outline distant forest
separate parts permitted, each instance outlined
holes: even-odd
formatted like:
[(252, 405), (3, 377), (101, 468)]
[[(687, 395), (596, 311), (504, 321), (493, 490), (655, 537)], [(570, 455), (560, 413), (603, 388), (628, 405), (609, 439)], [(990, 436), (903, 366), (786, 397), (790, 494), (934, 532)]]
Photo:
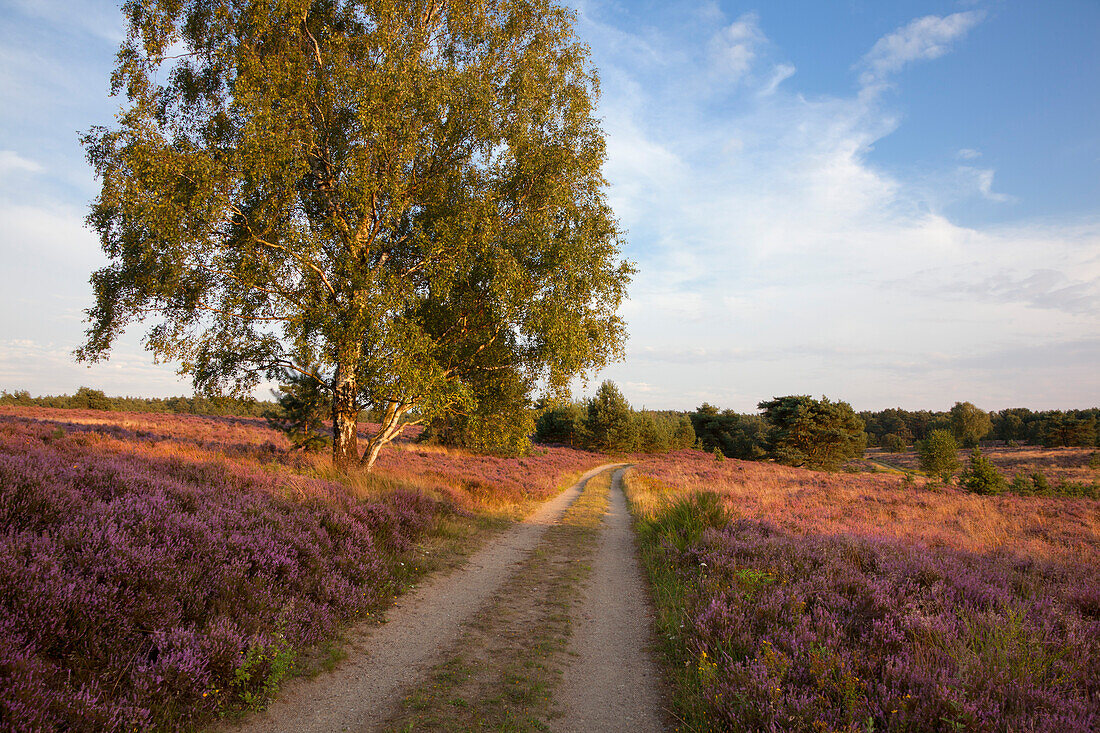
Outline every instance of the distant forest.
[(0, 405), (45, 407), (69, 409), (90, 409), (153, 413), (194, 414), (198, 415), (259, 417), (276, 406), (275, 402), (249, 398), (241, 399), (228, 397), (182, 396), (163, 398), (121, 397), (108, 397), (103, 391), (82, 386), (74, 395), (52, 395), (32, 397), (27, 390), (0, 391)]
[[(897, 408), (857, 413), (866, 434), (867, 445), (897, 451), (926, 439), (936, 430), (945, 430), (955, 435), (964, 446), (986, 443), (1040, 445), (1046, 447), (1091, 447), (1099, 444), (1100, 408), (1036, 411), (1024, 407), (985, 412), (968, 402), (963, 402), (946, 411), (913, 411)], [(718, 448), (729, 457), (755, 459), (766, 455), (768, 425), (763, 416), (718, 409), (705, 403), (690, 415), (698, 441), (708, 450)]]
[[(536, 411), (539, 416), (534, 437), (537, 442), (556, 442), (607, 450), (655, 452), (692, 446), (734, 458), (759, 459), (768, 454), (769, 423), (764, 414), (741, 413), (704, 403), (693, 411), (632, 409), (612, 383), (608, 383), (594, 399)], [(926, 439), (934, 430), (949, 430), (962, 440), (967, 432), (974, 441), (1054, 447), (1088, 447), (1100, 445), (1100, 408), (1035, 411), (1022, 407), (986, 412), (965, 401), (946, 411), (889, 409), (857, 412), (868, 446), (896, 450)], [(280, 410), (277, 401), (194, 395), (163, 398), (109, 397), (97, 389), (82, 387), (73, 395), (31, 396), (27, 390), (0, 391), (0, 405), (224, 416), (228, 415), (260, 417)]]

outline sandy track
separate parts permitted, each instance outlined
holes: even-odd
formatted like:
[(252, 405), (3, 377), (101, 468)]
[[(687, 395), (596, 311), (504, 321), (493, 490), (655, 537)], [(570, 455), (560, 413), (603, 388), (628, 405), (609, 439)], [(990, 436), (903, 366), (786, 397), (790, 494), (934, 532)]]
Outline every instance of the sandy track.
[(570, 646), (572, 661), (566, 669), (558, 695), (559, 718), (553, 729), (567, 732), (616, 731), (644, 733), (665, 730), (664, 703), (660, 674), (651, 654), (653, 617), (635, 547), (631, 522), (621, 484), (623, 470), (615, 472), (609, 499), (609, 506), (591, 573), (574, 616), (574, 631)]
[(348, 658), (329, 674), (322, 674), (311, 680), (300, 679), (288, 684), (267, 710), (221, 730), (239, 733), (363, 731), (384, 717), (400, 699), (404, 690), (416, 683), (460, 636), (464, 622), (480, 609), (538, 543), (548, 525), (555, 523), (580, 493), (587, 479), (617, 464), (608, 464), (590, 470), (571, 488), (546, 503), (524, 521), (474, 555), (461, 569), (445, 576), (433, 578), (401, 598), (387, 616), (386, 624), (349, 634)]

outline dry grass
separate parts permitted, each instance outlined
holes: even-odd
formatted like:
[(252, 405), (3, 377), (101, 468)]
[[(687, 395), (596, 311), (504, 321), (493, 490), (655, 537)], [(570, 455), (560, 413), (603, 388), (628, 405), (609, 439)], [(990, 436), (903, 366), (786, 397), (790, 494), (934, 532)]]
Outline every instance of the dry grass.
[[(982, 453), (1009, 481), (1017, 474), (1029, 475), (1040, 471), (1053, 485), (1064, 481), (1087, 483), (1100, 481), (1100, 469), (1089, 467), (1090, 456), (1098, 452), (1096, 448), (1067, 447), (1055, 448), (1044, 448), (1036, 446), (1000, 447), (982, 448)], [(920, 468), (916, 452), (912, 450), (891, 453), (872, 450), (868, 452), (868, 457), (906, 470), (915, 471)], [(960, 467), (965, 467), (970, 454), (970, 450), (959, 450)]]
[(735, 516), (768, 521), (797, 532), (809, 534), (849, 534), (857, 536), (900, 538), (979, 553), (1002, 553), (1071, 563), (1100, 561), (1100, 502), (1086, 499), (1060, 499), (1006, 496), (986, 498), (917, 478), (910, 486), (903, 477), (895, 474), (829, 474), (765, 463), (730, 460), (719, 462), (709, 455), (694, 451), (683, 451), (665, 456), (650, 457), (637, 462), (634, 471), (642, 480), (633, 482), (632, 505), (643, 514), (652, 514), (676, 496), (701, 490), (718, 491)]
[[(287, 438), (269, 427), (262, 418), (205, 416), (0, 406), (0, 418), (35, 421), (69, 432), (86, 432), (101, 450), (114, 453), (205, 462), (221, 460), (258, 467), (283, 477), (288, 494), (300, 494), (304, 479), (318, 479), (346, 484), (359, 498), (381, 497), (398, 487), (414, 489), (467, 513), (498, 519), (519, 520), (535, 507), (573, 483), (583, 472), (606, 460), (602, 455), (564, 448), (538, 448), (529, 456), (517, 459), (482, 456), (460, 449), (412, 442), (419, 430), (417, 425), (381, 452), (374, 473), (354, 469), (346, 474), (333, 470), (330, 455), (293, 452)], [(360, 432), (371, 429), (370, 424), (360, 423)]]

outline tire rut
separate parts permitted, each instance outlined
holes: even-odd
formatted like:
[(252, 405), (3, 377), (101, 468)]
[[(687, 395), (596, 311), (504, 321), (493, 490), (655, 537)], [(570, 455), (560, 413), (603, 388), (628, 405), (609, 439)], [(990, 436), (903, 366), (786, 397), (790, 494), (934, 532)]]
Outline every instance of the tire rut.
[(604, 464), (585, 473), (575, 485), (541, 506), (530, 517), (473, 555), (463, 567), (447, 575), (429, 579), (418, 588), (398, 598), (384, 624), (350, 631), (347, 647), (348, 656), (333, 672), (290, 682), (266, 711), (250, 716), (238, 724), (223, 726), (218, 730), (235, 733), (329, 733), (333, 731), (365, 731), (387, 716), (407, 690), (419, 682), (461, 635), (465, 622), (484, 606), (538, 544), (549, 525), (555, 524), (580, 494), (588, 479), (620, 464)]
[(619, 731), (646, 733), (664, 730), (667, 725), (661, 675), (652, 655), (654, 617), (636, 550), (631, 520), (622, 488), (623, 468), (615, 472), (609, 497), (609, 506), (588, 582), (574, 611), (574, 626), (570, 646), (572, 661), (566, 668), (558, 698), (561, 717), (553, 730), (562, 732)]

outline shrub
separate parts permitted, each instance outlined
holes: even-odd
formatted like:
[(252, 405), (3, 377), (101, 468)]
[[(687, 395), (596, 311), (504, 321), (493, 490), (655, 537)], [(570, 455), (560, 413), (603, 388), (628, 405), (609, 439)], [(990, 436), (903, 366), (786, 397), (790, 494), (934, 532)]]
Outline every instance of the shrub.
[(974, 493), (986, 495), (993, 495), (1001, 493), (1006, 487), (1007, 483), (1003, 476), (997, 471), (990, 460), (982, 456), (979, 448), (975, 447), (969, 459), (969, 465), (960, 475), (960, 486)]
[(959, 465), (957, 454), (958, 446), (952, 434), (945, 430), (934, 430), (925, 440), (918, 442), (918, 453), (921, 469), (930, 475), (939, 477), (946, 483), (950, 481), (952, 475)]
[[(331, 445), (331, 437), (325, 433), (325, 425), (329, 417), (330, 399), (316, 378), (285, 369), (281, 376), (282, 382), (273, 394), (276, 399), (276, 405), (263, 411), (263, 415), (269, 426), (285, 434), (295, 448), (309, 452), (321, 452)], [(308, 367), (312, 372), (317, 367)]]
[(292, 478), (239, 462), (141, 453), (144, 442), (118, 447), (102, 434), (77, 430), (57, 435), (49, 424), (0, 420), (0, 720), (22, 721), (26, 730), (103, 730), (190, 729), (225, 706), (260, 704), (280, 682), (298, 649), (331, 635), (338, 624), (380, 606), (397, 583), (396, 558), (412, 550), (439, 510), (434, 500), (400, 489), (383, 500), (356, 501), (341, 486), (300, 476)]
[[(788, 533), (766, 522), (742, 519), (720, 529), (701, 531), (693, 511), (681, 511), (677, 518), (689, 528), (680, 536), (670, 521), (661, 525), (668, 568), (679, 580), (680, 611), (670, 634), (680, 637), (678, 665), (691, 684), (697, 703), (694, 730), (977, 730), (1023, 730), (1095, 731), (1100, 722), (1095, 702), (1100, 693), (1092, 600), (1066, 585), (1031, 591), (1046, 575), (1031, 567), (941, 548), (919, 548), (888, 540)], [(1096, 573), (1079, 569), (1071, 575), (1078, 583), (1094, 581)], [(679, 713), (691, 715), (692, 709), (682, 704)]]
[(895, 434), (886, 434), (881, 440), (882, 448), (888, 452), (896, 453), (904, 450), (906, 446), (905, 441), (899, 436)]

